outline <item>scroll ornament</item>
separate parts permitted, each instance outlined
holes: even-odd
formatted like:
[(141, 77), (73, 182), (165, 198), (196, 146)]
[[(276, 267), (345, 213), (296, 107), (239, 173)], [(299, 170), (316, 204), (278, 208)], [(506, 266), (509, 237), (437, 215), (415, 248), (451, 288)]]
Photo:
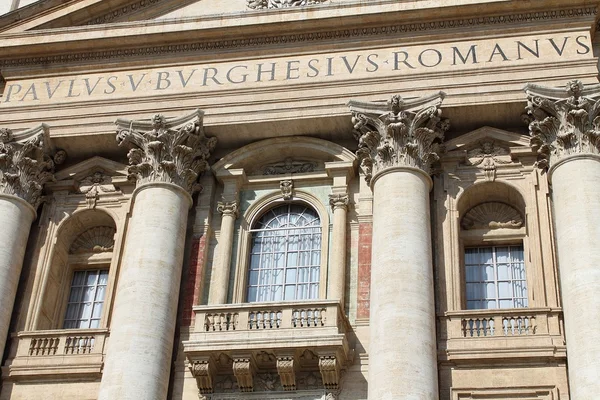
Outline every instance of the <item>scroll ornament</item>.
[[(532, 149), (538, 153), (537, 167), (545, 169), (551, 166), (564, 157), (575, 154), (600, 154), (600, 85), (586, 88), (580, 80), (573, 80), (568, 82), (564, 91), (528, 84), (525, 89), (528, 99), (524, 121), (528, 124), (531, 138), (530, 143)], [(585, 91), (592, 92), (588, 95), (583, 95)]]
[[(44, 151), (44, 138), (41, 132), (22, 141), (16, 140), (11, 129), (4, 128), (0, 130), (0, 193), (16, 196), (27, 201), (36, 209), (43, 200), (42, 193), (43, 185), (54, 180), (53, 174), (55, 163)], [(61, 149), (56, 155), (58, 162), (63, 162), (66, 155)]]
[(205, 136), (201, 120), (198, 118), (179, 127), (170, 127), (164, 115), (156, 114), (152, 119), (152, 130), (144, 132), (130, 129), (119, 129), (117, 135), (117, 141), (120, 146), (128, 142), (134, 146), (128, 153), (129, 165), (128, 169), (129, 177), (136, 180), (138, 185), (154, 182), (166, 182), (176, 184), (191, 193), (200, 189), (197, 180), (198, 176), (208, 168), (207, 161), (218, 140), (214, 137), (209, 138)]
[(413, 107), (414, 101), (409, 103), (404, 101), (401, 96), (395, 95), (386, 103), (389, 111), (377, 114), (375, 110), (369, 112), (360, 110), (361, 106), (375, 109), (375, 103), (367, 103), (349, 102), (353, 113), (352, 119), (355, 137), (358, 141), (358, 149), (356, 153), (366, 180), (369, 184), (374, 175), (387, 168), (397, 166), (416, 167), (430, 174), (431, 165), (438, 160), (443, 148), (441, 144), (445, 133), (449, 127), (449, 120), (441, 118), (441, 111), (439, 107), (444, 95), (440, 93), (427, 101), (423, 108)]
[(309, 5), (319, 4), (324, 2), (328, 0), (247, 0), (247, 7), (253, 9), (265, 9), (280, 8), (297, 7)]

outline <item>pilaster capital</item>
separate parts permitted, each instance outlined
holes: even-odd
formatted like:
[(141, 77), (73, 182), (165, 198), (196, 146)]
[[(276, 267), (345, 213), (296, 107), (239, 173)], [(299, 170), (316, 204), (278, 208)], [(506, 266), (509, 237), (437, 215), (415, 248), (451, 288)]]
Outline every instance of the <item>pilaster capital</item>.
[(179, 118), (169, 119), (159, 114), (154, 115), (150, 121), (133, 121), (122, 119), (117, 119), (117, 141), (120, 146), (128, 142), (132, 147), (128, 153), (129, 165), (128, 169), (129, 177), (137, 181), (138, 186), (148, 183), (161, 182), (171, 183), (181, 187), (190, 194), (201, 188), (197, 182), (198, 176), (208, 168), (208, 160), (218, 140), (214, 137), (209, 138), (205, 136), (203, 126), (203, 112), (199, 109), (193, 113)]
[(238, 202), (236, 201), (230, 201), (228, 202), (224, 201), (221, 201), (217, 202), (217, 211), (224, 216), (232, 216), (237, 219), (239, 213), (238, 208)]
[(387, 103), (350, 101), (348, 105), (351, 110), (355, 136), (358, 141), (358, 149), (356, 153), (360, 161), (366, 180), (370, 183), (373, 177), (380, 172), (391, 167), (405, 166), (419, 168), (429, 175), (431, 166), (437, 160), (442, 149), (441, 143), (445, 132), (449, 127), (449, 120), (441, 118), (440, 106), (445, 96), (444, 92), (440, 92), (431, 96), (405, 101), (400, 95), (394, 95)]
[(17, 133), (7, 128), (0, 128), (0, 193), (16, 196), (26, 201), (36, 209), (43, 200), (42, 193), (43, 187), (47, 182), (54, 181), (54, 172), (55, 164), (61, 164), (66, 159), (66, 154), (62, 149), (54, 153), (54, 160), (50, 156), (50, 152), (54, 152), (49, 145), (48, 129), (45, 124), (38, 127)]
[(538, 167), (545, 169), (554, 165), (561, 160), (569, 156), (580, 154), (600, 154), (600, 84), (584, 86), (580, 80), (572, 80), (567, 83), (565, 88), (550, 88), (532, 84), (526, 85), (525, 90), (528, 102), (523, 119), (528, 124), (531, 138), (530, 143), (532, 149), (538, 153)]
[(347, 210), (349, 202), (349, 198), (348, 194), (344, 193), (343, 194), (337, 193), (339, 194), (330, 194), (329, 197), (329, 203), (333, 211), (334, 211), (339, 208), (346, 210)]

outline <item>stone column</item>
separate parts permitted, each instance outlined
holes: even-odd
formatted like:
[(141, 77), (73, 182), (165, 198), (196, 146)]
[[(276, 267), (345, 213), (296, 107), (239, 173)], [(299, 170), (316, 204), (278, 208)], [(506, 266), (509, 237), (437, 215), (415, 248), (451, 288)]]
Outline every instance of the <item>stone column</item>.
[(346, 245), (346, 228), (348, 201), (348, 195), (343, 193), (329, 195), (330, 202), (333, 212), (333, 227), (331, 256), (328, 274), (330, 283), (329, 288), (331, 288), (327, 299), (335, 299), (340, 300), (342, 307), (344, 307), (345, 289)]
[(235, 228), (235, 222), (238, 216), (239, 198), (239, 189), (241, 184), (246, 178), (244, 171), (241, 169), (226, 170), (227, 175), (217, 177), (224, 185), (222, 200), (217, 203), (217, 210), (222, 216), (221, 226), (218, 243), (219, 255), (217, 262), (213, 263), (210, 289), (209, 294), (209, 304), (223, 304), (227, 303), (229, 284), (230, 270), (233, 248), (233, 243)]
[(564, 315), (569, 375), (570, 395), (573, 400), (597, 398), (600, 391), (600, 175), (600, 85), (584, 86), (580, 81), (570, 81), (565, 90), (547, 88), (529, 84), (525, 89), (528, 97), (527, 116), (533, 149), (538, 152), (538, 167), (548, 169), (548, 178), (552, 186), (553, 211), (561, 293)]
[(387, 400), (406, 399), (438, 399), (438, 389), (435, 311), (431, 246), (429, 193), (432, 183), (429, 173), (431, 164), (438, 159), (439, 145), (448, 126), (447, 120), (441, 120), (439, 110), (444, 94), (440, 93), (433, 96), (404, 102), (400, 96), (395, 96), (386, 104), (351, 101), (349, 105), (353, 113), (353, 122), (359, 143), (357, 153), (367, 180), (373, 191), (373, 232), (370, 311), (369, 370), (369, 399)]
[(44, 183), (53, 180), (54, 162), (48, 157), (45, 148), (49, 141), (47, 137), (47, 127), (43, 126), (15, 134), (9, 129), (0, 129), (0, 290), (0, 358), (4, 351), (23, 261), (31, 225), (36, 216), (36, 210), (42, 200), (41, 195)]
[(137, 186), (133, 194), (132, 215), (128, 226), (111, 321), (106, 359), (98, 398), (102, 400), (137, 400), (141, 399), (164, 400), (167, 395), (173, 349), (177, 306), (182, 267), (188, 211), (192, 203), (191, 193), (198, 189), (197, 176), (208, 167), (207, 160), (216, 143), (216, 138), (205, 138), (202, 128), (202, 113), (197, 110), (194, 114), (169, 121), (160, 115), (153, 116), (152, 122), (117, 120), (118, 129), (117, 140), (121, 146), (128, 142), (133, 148), (128, 152), (130, 177), (137, 179)]

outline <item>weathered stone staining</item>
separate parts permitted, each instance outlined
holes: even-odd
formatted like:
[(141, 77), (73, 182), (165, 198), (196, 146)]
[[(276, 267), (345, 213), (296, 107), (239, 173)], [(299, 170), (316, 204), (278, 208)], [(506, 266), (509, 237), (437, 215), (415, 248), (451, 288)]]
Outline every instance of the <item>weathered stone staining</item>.
[(585, 86), (578, 79), (567, 82), (565, 89), (548, 88), (535, 85), (527, 85), (525, 89), (528, 98), (527, 113), (532, 147), (539, 155), (538, 164), (539, 168), (548, 168), (548, 177), (552, 184), (558, 265), (561, 278), (562, 300), (565, 313), (565, 328), (568, 348), (569, 376), (571, 395), (573, 399), (594, 398), (600, 391), (600, 344), (596, 338), (600, 328), (597, 316), (600, 305), (598, 290), (600, 286), (600, 274), (597, 269), (600, 262), (600, 251), (595, 243), (600, 237), (600, 220), (596, 211), (600, 206), (600, 106), (600, 85)]
[(440, 106), (445, 94), (439, 93), (407, 102), (395, 94), (383, 108), (381, 103), (349, 101), (358, 147), (357, 154), (366, 179), (373, 191), (373, 236), (371, 282), (372, 288), (370, 313), (369, 382), (369, 398), (378, 399), (422, 398), (438, 399), (435, 314), (430, 228), (429, 193), (432, 183), (429, 173), (432, 163), (439, 160), (440, 146), (450, 122), (441, 118)]
[(111, 337), (100, 387), (99, 399), (139, 399), (140, 396), (153, 399), (165, 399), (167, 394), (175, 328), (177, 304), (181, 275), (187, 216), (192, 203), (190, 194), (198, 188), (197, 177), (208, 167), (207, 160), (216, 144), (216, 138), (208, 138), (203, 134), (202, 113), (198, 109), (194, 114), (171, 120), (156, 114), (150, 122), (118, 120), (117, 140), (120, 144), (131, 143), (134, 147), (128, 152), (130, 177), (137, 181), (137, 187), (132, 199), (133, 205), (117, 292)]

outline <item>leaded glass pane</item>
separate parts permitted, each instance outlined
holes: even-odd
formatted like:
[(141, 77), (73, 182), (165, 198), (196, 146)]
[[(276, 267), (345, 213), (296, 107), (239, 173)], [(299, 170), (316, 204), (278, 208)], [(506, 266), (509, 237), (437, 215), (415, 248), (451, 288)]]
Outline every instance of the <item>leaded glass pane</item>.
[(320, 273), (321, 243), (321, 229), (318, 214), (313, 210), (305, 206), (297, 204), (286, 204), (267, 211), (252, 227), (252, 238), (250, 260), (250, 267), (247, 293), (249, 302), (306, 299), (317, 298)]

